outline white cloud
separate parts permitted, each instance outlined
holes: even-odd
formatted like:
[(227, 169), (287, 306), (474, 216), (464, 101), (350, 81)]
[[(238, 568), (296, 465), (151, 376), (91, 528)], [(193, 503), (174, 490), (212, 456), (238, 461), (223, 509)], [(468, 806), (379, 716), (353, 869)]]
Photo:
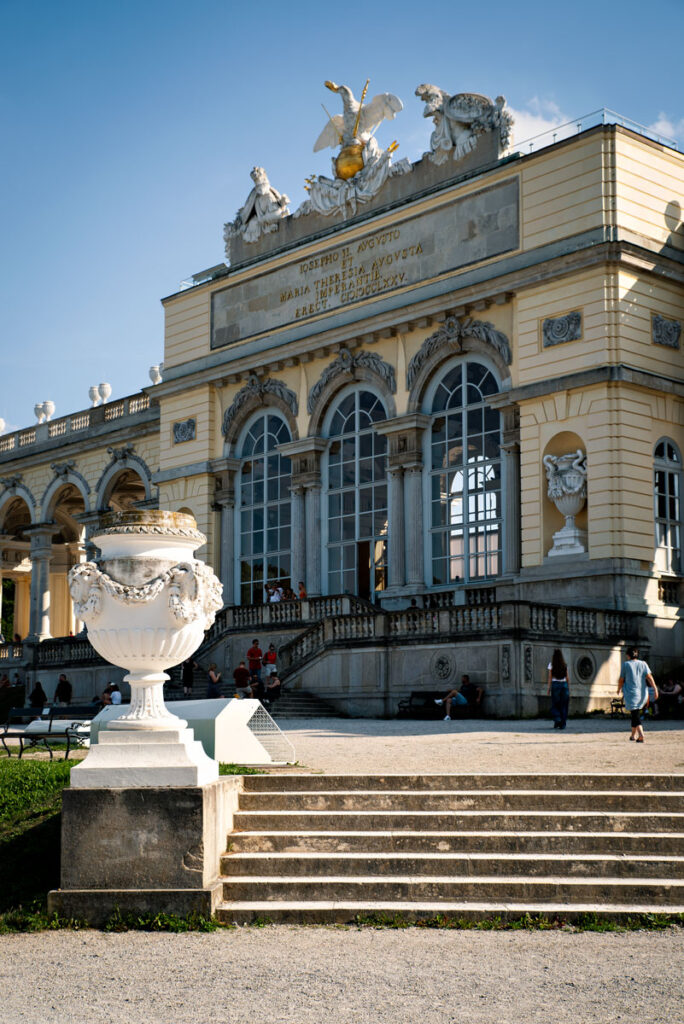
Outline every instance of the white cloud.
[(661, 111), (656, 121), (648, 126), (649, 130), (655, 133), (666, 136), (671, 139), (684, 140), (684, 118), (680, 118), (677, 122), (670, 119), (666, 113)]
[[(514, 145), (551, 130), (570, 120), (569, 116), (562, 111), (555, 101), (534, 96), (526, 105), (525, 109), (517, 109), (508, 107), (514, 118), (513, 133), (513, 141)], [(559, 137), (564, 137), (574, 131), (571, 125), (565, 134)], [(550, 137), (547, 144), (553, 140)]]

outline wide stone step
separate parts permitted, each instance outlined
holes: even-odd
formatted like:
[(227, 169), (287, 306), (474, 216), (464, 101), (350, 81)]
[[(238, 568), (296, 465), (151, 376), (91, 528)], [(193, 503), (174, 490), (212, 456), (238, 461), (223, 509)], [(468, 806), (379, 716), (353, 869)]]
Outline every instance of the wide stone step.
[(602, 774), (571, 774), (561, 775), (553, 773), (516, 774), (508, 775), (497, 773), (465, 774), (375, 775), (319, 775), (289, 773), (285, 775), (268, 774), (244, 777), (245, 792), (346, 791), (389, 790), (393, 791), (438, 790), (522, 790), (571, 791), (586, 790), (684, 792), (684, 775)]
[(656, 834), (644, 832), (567, 832), (531, 831), (523, 833), (503, 829), (496, 831), (424, 832), (407, 830), (398, 831), (326, 831), (272, 832), (260, 831), (232, 833), (229, 838), (231, 852), (328, 853), (347, 852), (389, 854), (396, 853), (497, 853), (501, 852), (544, 853), (649, 854), (667, 856), (684, 856), (684, 832), (665, 832)]
[(633, 905), (669, 906), (684, 905), (684, 880), (667, 878), (578, 878), (563, 876), (481, 876), (454, 877), (450, 875), (425, 877), (403, 876), (384, 878), (373, 875), (352, 877), (346, 876), (253, 876), (223, 879), (223, 896), (225, 901), (252, 901), (256, 902), (322, 900), (336, 901), (443, 902), (491, 901), (501, 903), (513, 901), (526, 902), (553, 902), (594, 904), (629, 903)]
[(684, 857), (668, 856), (619, 856), (588, 854), (561, 854), (549, 855), (510, 853), (487, 854), (481, 852), (457, 855), (451, 853), (407, 854), (402, 855), (357, 853), (320, 854), (300, 851), (295, 855), (284, 853), (229, 853), (221, 858), (221, 873), (233, 879), (258, 874), (262, 876), (309, 876), (314, 873), (320, 876), (377, 876), (382, 879), (391, 876), (447, 876), (451, 877), (486, 876), (562, 876), (585, 878), (644, 879), (659, 878), (664, 875), (671, 879), (684, 879)]
[(673, 916), (684, 914), (684, 904), (668, 906), (642, 904), (636, 905), (628, 901), (598, 907), (595, 903), (556, 901), (496, 902), (492, 900), (472, 901), (397, 901), (389, 903), (378, 900), (355, 901), (318, 901), (272, 900), (267, 901), (236, 901), (220, 903), (216, 911), (217, 918), (225, 924), (248, 924), (256, 922), (317, 924), (348, 924), (366, 920), (413, 923), (428, 921), (476, 922), (485, 920), (516, 921), (527, 915), (537, 916), (570, 923), (580, 923), (598, 916), (603, 920), (622, 924), (633, 921), (643, 915)]
[(466, 809), (455, 811), (412, 811), (408, 812), (373, 810), (361, 811), (238, 811), (234, 816), (234, 830), (239, 831), (285, 831), (290, 832), (306, 830), (321, 831), (394, 831), (407, 830), (428, 832), (481, 831), (500, 829), (516, 832), (534, 830), (554, 831), (643, 832), (684, 832), (684, 813), (633, 813), (589, 811), (555, 812), (548, 810), (526, 811), (479, 811)]
[(509, 789), (504, 791), (444, 790), (436, 792), (432, 790), (397, 791), (381, 790), (376, 791), (258, 792), (245, 792), (240, 795), (240, 809), (247, 811), (285, 810), (294, 811), (393, 811), (408, 813), (412, 811), (435, 812), (466, 810), (484, 811), (489, 810), (523, 811), (548, 810), (555, 812), (585, 810), (589, 802), (594, 811), (649, 812), (665, 813), (669, 811), (684, 813), (684, 793), (671, 793), (659, 791), (646, 792), (627, 790), (619, 792), (592, 790), (589, 798), (586, 791), (516, 790)]

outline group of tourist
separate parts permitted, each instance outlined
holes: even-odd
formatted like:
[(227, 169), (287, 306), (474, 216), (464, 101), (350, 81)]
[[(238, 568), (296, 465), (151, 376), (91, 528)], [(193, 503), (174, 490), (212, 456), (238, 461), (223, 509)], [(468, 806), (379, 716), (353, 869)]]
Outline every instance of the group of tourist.
[[(233, 672), (234, 693), (236, 697), (258, 699), (268, 703), (275, 701), (280, 695), (281, 683), (277, 670), (277, 650), (274, 643), (270, 643), (265, 653), (260, 647), (258, 640), (254, 639), (252, 645)], [(206, 697), (210, 699), (223, 697), (221, 675), (216, 663), (212, 661), (207, 670), (207, 680)], [(194, 682), (194, 673), (201, 667), (193, 658), (189, 658), (182, 664), (182, 681), (184, 698), (189, 698), (193, 696)]]
[(298, 584), (298, 593), (296, 594), (292, 588), (284, 585), (282, 581), (273, 581), (264, 584), (265, 603), (277, 603), (285, 601), (307, 600), (307, 593), (304, 583), (300, 581)]

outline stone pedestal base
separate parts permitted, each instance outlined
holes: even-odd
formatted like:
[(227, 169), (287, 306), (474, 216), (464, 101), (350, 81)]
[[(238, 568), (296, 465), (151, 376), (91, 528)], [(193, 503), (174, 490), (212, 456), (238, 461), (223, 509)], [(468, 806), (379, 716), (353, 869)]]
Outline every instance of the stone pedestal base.
[(61, 888), (48, 893), (48, 910), (66, 917), (79, 917), (94, 925), (102, 925), (116, 909), (139, 914), (163, 912), (184, 915), (194, 912), (210, 916), (221, 897), (219, 865), (243, 780), (229, 777), (198, 788), (67, 789), (62, 798)]
[(573, 555), (583, 555), (587, 553), (587, 531), (581, 530), (574, 526), (567, 526), (567, 525), (553, 535), (553, 546), (549, 552), (547, 557), (567, 557)]
[(218, 763), (207, 756), (200, 742), (195, 740), (192, 729), (185, 727), (185, 722), (172, 718), (170, 722), (178, 721), (178, 727), (145, 731), (108, 728), (99, 733), (98, 742), (91, 747), (86, 759), (71, 771), (71, 789), (203, 786), (218, 779)]

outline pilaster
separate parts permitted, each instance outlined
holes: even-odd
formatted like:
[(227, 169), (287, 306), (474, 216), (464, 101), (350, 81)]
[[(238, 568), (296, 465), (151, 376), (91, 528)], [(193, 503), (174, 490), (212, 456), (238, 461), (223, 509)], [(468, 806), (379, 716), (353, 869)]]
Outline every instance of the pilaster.
[(321, 457), (327, 445), (326, 439), (315, 437), (307, 437), (278, 446), (279, 453), (291, 459), (292, 529), (291, 537), (292, 563), (291, 571), (293, 589), (300, 580), (304, 580), (309, 597), (319, 596), (322, 590), (321, 483)]
[(25, 639), (35, 642), (39, 642), (50, 637), (50, 588), (49, 571), (52, 554), (52, 538), (60, 531), (56, 524), (38, 524), (24, 529), (24, 534), (30, 537), (30, 553), (32, 568), (31, 583), (29, 636)]

